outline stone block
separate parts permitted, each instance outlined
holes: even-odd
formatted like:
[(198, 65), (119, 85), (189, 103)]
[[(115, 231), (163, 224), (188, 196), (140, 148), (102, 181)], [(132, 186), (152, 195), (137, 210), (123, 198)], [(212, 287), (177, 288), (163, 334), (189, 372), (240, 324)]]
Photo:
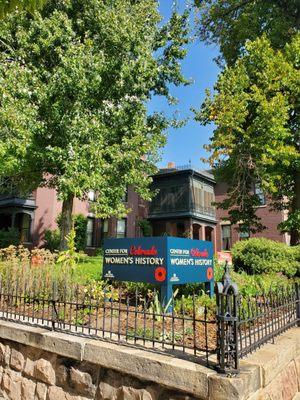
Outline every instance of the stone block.
[(44, 359), (40, 359), (35, 362), (34, 369), (34, 378), (43, 382), (50, 385), (54, 385), (55, 383), (55, 373), (54, 369), (52, 365), (48, 360)]
[(129, 387), (124, 387), (124, 386), (120, 388), (118, 392), (118, 400), (138, 400), (140, 399), (139, 394), (139, 390)]
[(66, 398), (66, 400), (90, 400), (90, 398), (79, 396), (66, 392), (65, 394)]
[(59, 387), (54, 386), (50, 386), (48, 390), (47, 399), (48, 400), (66, 400), (66, 396), (63, 389)]
[(21, 376), (16, 373), (16, 372), (7, 370), (3, 375), (1, 387), (7, 396), (10, 400), (18, 400), (22, 399), (21, 394), (21, 380), (22, 380)]
[(0, 343), (0, 364), (5, 367), (5, 366), (9, 365), (10, 355), (10, 350), (9, 346), (6, 345), (2, 343)]
[(13, 348), (11, 349), (10, 364), (11, 368), (12, 368), (18, 371), (22, 371), (24, 367), (25, 361), (23, 354), (19, 351)]
[(25, 363), (24, 369), (23, 373), (28, 377), (33, 378), (34, 376), (35, 361), (34, 361), (30, 358), (26, 358)]
[(57, 385), (60, 386), (64, 387), (68, 386), (69, 380), (69, 371), (67, 367), (65, 365), (61, 364), (56, 370), (56, 375)]
[(35, 396), (36, 400), (46, 400), (47, 391), (47, 387), (44, 383), (38, 382), (37, 381), (36, 387), (36, 391)]
[(81, 361), (82, 359), (85, 340), (84, 338), (74, 336), (70, 336), (70, 335), (57, 332), (51, 332), (47, 331), (43, 336), (43, 341), (41, 347), (46, 351), (52, 352), (58, 355), (69, 358)]
[(234, 400), (241, 400), (245, 399), (253, 393), (260, 389), (261, 378), (260, 377), (260, 370), (258, 366), (249, 366), (246, 368), (244, 367), (239, 375), (231, 377), (227, 377), (226, 375), (213, 375), (209, 377), (209, 391), (210, 399), (217, 400), (223, 400), (227, 399)]
[(287, 337), (283, 335), (283, 336), (276, 338), (275, 344), (270, 343), (265, 345), (259, 350), (248, 356), (245, 361), (241, 362), (241, 365), (252, 364), (259, 365), (261, 369), (262, 375), (262, 386), (265, 387), (271, 382), (272, 382), (285, 366), (289, 364), (290, 361), (294, 359), (294, 358), (297, 353), (297, 344), (296, 339), (292, 340), (290, 336)]
[(92, 377), (89, 373), (81, 371), (78, 369), (71, 367), (70, 372), (70, 382), (73, 387), (78, 394), (86, 395), (92, 397), (94, 397), (96, 392), (96, 386), (93, 382)]
[(99, 385), (99, 386), (96, 398), (98, 400), (117, 400), (118, 394), (118, 388), (115, 387), (105, 382), (101, 382)]
[(292, 400), (294, 396), (298, 391), (298, 382), (297, 375), (296, 366), (294, 361), (293, 361), (289, 363), (287, 367), (283, 369), (282, 373), (280, 374), (281, 376), (282, 390), (283, 400)]
[(217, 373), (202, 366), (189, 361), (172, 358), (164, 355), (147, 352), (146, 350), (134, 349), (116, 345), (111, 343), (98, 342), (91, 340), (87, 340), (84, 350), (83, 360), (91, 363), (116, 370), (144, 381), (149, 381), (161, 384), (171, 389), (189, 393), (197, 397), (204, 398), (208, 398), (208, 377)]
[(21, 389), (22, 396), (22, 400), (34, 400), (35, 394), (36, 383), (35, 382), (31, 380), (26, 378), (22, 378)]
[(295, 361), (295, 365), (297, 374), (298, 384), (298, 391), (300, 391), (300, 356), (299, 356), (293, 361)]

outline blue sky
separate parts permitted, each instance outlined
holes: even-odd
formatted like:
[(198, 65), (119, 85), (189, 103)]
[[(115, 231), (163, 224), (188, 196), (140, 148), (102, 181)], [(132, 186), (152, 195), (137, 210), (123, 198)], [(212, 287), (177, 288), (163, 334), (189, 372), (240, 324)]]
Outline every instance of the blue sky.
[[(207, 156), (207, 154), (203, 148), (204, 143), (208, 143), (210, 135), (212, 131), (212, 126), (208, 126), (204, 127), (193, 120), (193, 114), (190, 110), (191, 107), (199, 108), (205, 96), (205, 88), (212, 88), (215, 82), (219, 71), (213, 59), (218, 53), (217, 47), (213, 46), (206, 46), (198, 40), (188, 45), (188, 54), (182, 65), (183, 71), (186, 78), (193, 79), (194, 83), (188, 86), (173, 89), (172, 93), (178, 100), (178, 104), (171, 108), (164, 99), (157, 98), (152, 101), (149, 107), (149, 111), (157, 110), (166, 112), (169, 116), (176, 112), (180, 118), (184, 118), (189, 117), (189, 121), (184, 127), (176, 129), (170, 129), (168, 133), (168, 141), (162, 153), (162, 160), (158, 166), (165, 166), (170, 160), (179, 165), (189, 164), (189, 159), (193, 165), (200, 168), (207, 167), (200, 161), (200, 157)], [(173, 0), (160, 0), (160, 9), (163, 16), (168, 18), (172, 9)], [(184, 0), (177, 0), (181, 7), (184, 6)]]

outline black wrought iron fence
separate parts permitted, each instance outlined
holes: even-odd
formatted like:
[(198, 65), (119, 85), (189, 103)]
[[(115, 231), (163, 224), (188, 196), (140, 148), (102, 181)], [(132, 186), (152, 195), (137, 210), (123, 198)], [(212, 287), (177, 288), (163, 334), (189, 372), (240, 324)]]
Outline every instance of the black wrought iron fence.
[(95, 291), (80, 286), (72, 287), (55, 281), (44, 284), (37, 283), (29, 285), (25, 282), (21, 283), (7, 278), (4, 283), (0, 281), (0, 319), (47, 328), (58, 331), (136, 346), (140, 346), (158, 352), (164, 352), (189, 358), (225, 373), (239, 373), (239, 360), (291, 327), (299, 325), (300, 319), (300, 296), (299, 285), (291, 286), (252, 298), (244, 298), (239, 295), (237, 286), (231, 281), (227, 266), (222, 282), (216, 285), (216, 313), (210, 307), (202, 306), (195, 294), (185, 298), (173, 297), (166, 308), (160, 304), (158, 294), (155, 290), (143, 295), (137, 290), (133, 293), (123, 288), (110, 285), (102, 286)]
[(207, 306), (200, 306), (195, 295), (179, 299), (173, 297), (168, 305), (164, 307), (160, 304), (158, 294), (155, 290), (147, 295), (141, 295), (137, 289), (134, 293), (129, 293), (121, 288), (116, 288), (111, 285), (102, 287), (97, 293), (78, 287), (74, 288), (62, 287), (58, 288), (57, 282), (52, 282), (52, 289), (45, 290), (41, 287), (33, 287), (29, 291), (25, 284), (21, 287), (17, 282), (13, 283), (9, 280), (0, 285), (0, 319), (13, 321), (65, 332), (72, 334), (113, 341), (119, 343), (145, 347), (157, 351), (167, 352), (171, 351), (178, 356), (182, 355), (192, 357), (209, 365), (209, 355), (216, 353), (216, 321), (215, 316)]
[(231, 281), (228, 265), (226, 265), (226, 269), (222, 283), (217, 283), (216, 291), (217, 307), (217, 356), (218, 360), (217, 367), (221, 373), (234, 373), (239, 371), (239, 360), (258, 349), (264, 344), (268, 342), (274, 342), (274, 338), (290, 328), (296, 326), (300, 327), (300, 289), (298, 284), (278, 288), (254, 297), (244, 297), (239, 294), (237, 285)]

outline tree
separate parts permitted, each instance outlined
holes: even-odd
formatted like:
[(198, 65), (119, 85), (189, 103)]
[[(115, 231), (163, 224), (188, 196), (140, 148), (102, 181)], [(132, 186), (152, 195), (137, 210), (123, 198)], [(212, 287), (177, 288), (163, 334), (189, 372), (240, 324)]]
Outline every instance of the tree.
[(270, 40), (264, 36), (246, 44), (244, 55), (239, 58), (234, 65), (224, 69), (218, 79), (213, 97), (209, 93), (196, 118), (204, 124), (214, 123), (216, 128), (207, 149), (212, 152), (209, 160), (211, 165), (216, 171), (217, 178), (221, 179), (229, 184), (228, 198), (218, 206), (228, 210), (232, 223), (242, 222), (253, 231), (264, 229), (255, 213), (259, 200), (253, 191), (253, 183), (257, 182), (270, 196), (274, 209), (289, 210), (288, 220), (280, 227), (291, 232), (291, 244), (298, 244), (300, 239), (300, 118), (299, 114), (300, 84), (300, 32), (281, 50), (274, 50)]
[(25, 10), (34, 11), (34, 10), (39, 8), (44, 4), (45, 0), (0, 0), (0, 19), (1, 19), (6, 16), (9, 12), (25, 9)]
[(93, 209), (98, 217), (120, 216), (127, 212), (121, 199), (128, 185), (133, 185), (143, 198), (150, 199), (149, 183), (154, 172), (159, 149), (165, 142), (164, 131), (170, 123), (164, 115), (156, 113), (149, 115), (147, 111), (147, 102), (155, 95), (162, 95), (173, 101), (168, 89), (170, 84), (179, 85), (188, 83), (181, 74), (180, 61), (186, 54), (184, 46), (187, 42), (187, 14), (179, 15), (174, 12), (169, 22), (162, 26), (156, 0), (60, 0), (46, 3), (42, 10), (33, 13), (19, 12), (8, 15), (0, 27), (0, 136), (0, 177), (9, 179), (24, 193), (42, 185), (57, 189), (58, 197), (63, 201), (62, 212), (61, 249), (66, 247), (65, 237), (70, 232), (72, 224), (72, 211), (74, 198), (84, 200), (91, 189), (97, 194)]
[(253, 41), (264, 33), (266, 34), (273, 48), (278, 49), (283, 49), (286, 43), (290, 42), (295, 34), (300, 28), (300, 9), (298, 0), (274, 0), (270, 1), (262, 0), (194, 0), (199, 18), (198, 31), (201, 39), (208, 43), (217, 44), (220, 48), (221, 56), (218, 61), (224, 60), (228, 65), (233, 65), (237, 58), (242, 55), (245, 49), (245, 44), (247, 40)]

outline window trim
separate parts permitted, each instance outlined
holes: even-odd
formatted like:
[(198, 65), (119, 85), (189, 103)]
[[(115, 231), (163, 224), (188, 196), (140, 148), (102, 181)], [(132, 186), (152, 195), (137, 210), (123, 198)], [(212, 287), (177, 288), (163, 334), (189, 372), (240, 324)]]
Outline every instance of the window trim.
[[(232, 227), (230, 223), (224, 224), (226, 223), (221, 224), (221, 247), (222, 251), (230, 251), (232, 247), (233, 243), (232, 242)], [(229, 228), (230, 237), (224, 237), (223, 234), (223, 228)], [(224, 239), (230, 240), (229, 241), (229, 248), (227, 249), (224, 248), (224, 244), (223, 243)]]

